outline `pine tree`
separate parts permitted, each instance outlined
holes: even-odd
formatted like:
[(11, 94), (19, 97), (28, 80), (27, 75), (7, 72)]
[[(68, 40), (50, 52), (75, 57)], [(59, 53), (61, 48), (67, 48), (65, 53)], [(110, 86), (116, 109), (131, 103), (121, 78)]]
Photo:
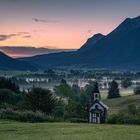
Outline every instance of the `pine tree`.
[(120, 97), (119, 89), (118, 84), (115, 80), (113, 80), (110, 85), (110, 87), (108, 93), (108, 98), (110, 99), (111, 98), (115, 98)]

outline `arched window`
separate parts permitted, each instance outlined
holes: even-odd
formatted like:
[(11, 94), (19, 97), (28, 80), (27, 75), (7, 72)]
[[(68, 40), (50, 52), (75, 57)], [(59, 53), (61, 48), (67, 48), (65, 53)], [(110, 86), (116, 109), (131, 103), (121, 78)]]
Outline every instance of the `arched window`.
[(94, 100), (99, 100), (99, 96), (97, 92), (94, 96)]
[(98, 109), (98, 105), (95, 105), (95, 108)]
[(98, 94), (95, 94), (95, 98), (97, 99), (98, 98)]

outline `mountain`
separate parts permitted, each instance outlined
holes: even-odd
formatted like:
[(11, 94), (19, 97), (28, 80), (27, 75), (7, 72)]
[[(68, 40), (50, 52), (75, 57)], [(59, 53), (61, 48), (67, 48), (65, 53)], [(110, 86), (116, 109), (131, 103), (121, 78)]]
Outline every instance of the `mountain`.
[(37, 70), (35, 67), (30, 64), (29, 64), (26, 62), (25, 62), (18, 60), (12, 58), (8, 56), (2, 52), (0, 52), (0, 70), (29, 70), (33, 71)]
[(57, 48), (50, 49), (46, 47), (42, 48), (44, 47), (38, 48), (34, 47), (22, 46), (0, 46), (0, 51), (1, 51), (8, 55), (12, 57), (17, 57), (15, 58), (20, 57), (28, 57), (37, 55), (46, 54), (60, 52), (64, 51), (67, 52), (75, 50), (73, 49), (55, 49)]
[(98, 34), (89, 39), (78, 51), (57, 53), (45, 55), (41, 55), (33, 57), (28, 58), (24, 58), (20, 59), (23, 60), (27, 62), (33, 63), (39, 66), (44, 69), (52, 67), (70, 66), (77, 67), (98, 68), (110, 69), (127, 70), (140, 70), (140, 15), (139, 17), (133, 18), (128, 18), (124, 21), (115, 29), (110, 33), (108, 35), (104, 36), (102, 34)]
[(104, 37), (106, 37), (100, 33), (93, 35), (92, 37), (87, 40), (87, 42), (78, 50), (81, 52), (85, 51), (91, 48), (100, 40)]

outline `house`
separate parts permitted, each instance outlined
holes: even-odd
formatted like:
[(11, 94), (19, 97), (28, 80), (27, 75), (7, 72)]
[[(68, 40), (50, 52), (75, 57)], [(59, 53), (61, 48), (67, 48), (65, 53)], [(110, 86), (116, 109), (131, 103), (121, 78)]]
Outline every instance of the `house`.
[(102, 123), (106, 123), (105, 122), (107, 116), (108, 106), (104, 104), (101, 100), (101, 98), (100, 93), (98, 88), (98, 84), (96, 82), (92, 97), (93, 98), (92, 100), (92, 104), (89, 110), (89, 122), (92, 123), (98, 124)]

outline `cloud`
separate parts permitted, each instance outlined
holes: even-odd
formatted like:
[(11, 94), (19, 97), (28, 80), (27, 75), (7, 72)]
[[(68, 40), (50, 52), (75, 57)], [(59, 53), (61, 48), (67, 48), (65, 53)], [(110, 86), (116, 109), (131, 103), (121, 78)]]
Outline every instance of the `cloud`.
[(94, 31), (91, 29), (90, 29), (86, 32), (91, 33)]
[(0, 41), (4, 41), (11, 38), (15, 36), (17, 36), (17, 34), (11, 34), (7, 35), (3, 34), (0, 34)]
[(29, 32), (19, 32), (15, 34), (0, 34), (0, 41), (4, 41), (10, 39), (10, 38), (18, 36), (24, 35), (26, 36), (22, 36), (26, 38), (31, 38), (31, 35), (29, 35)]
[(33, 21), (37, 22), (46, 23), (58, 23), (58, 21), (56, 20), (47, 20), (35, 18), (33, 18)]
[(32, 36), (30, 35), (25, 35), (27, 36), (23, 36), (23, 38), (32, 38)]
[(18, 32), (19, 35), (28, 34), (30, 33), (28, 32)]

